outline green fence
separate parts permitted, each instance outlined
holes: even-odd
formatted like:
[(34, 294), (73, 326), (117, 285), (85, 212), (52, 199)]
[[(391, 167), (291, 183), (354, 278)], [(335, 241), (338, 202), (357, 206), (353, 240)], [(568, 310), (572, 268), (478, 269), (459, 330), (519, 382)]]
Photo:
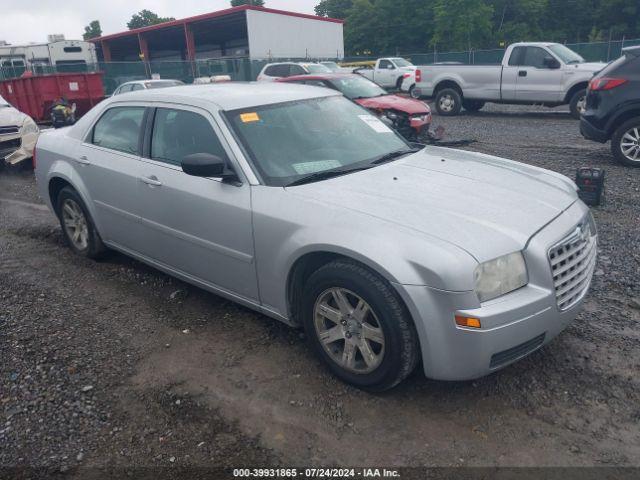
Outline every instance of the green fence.
[[(255, 80), (257, 76), (266, 63), (278, 61), (302, 61), (306, 59), (282, 58), (277, 59), (251, 60), (247, 58), (225, 58), (219, 59), (188, 61), (114, 62), (90, 64), (68, 64), (55, 67), (47, 66), (37, 66), (32, 69), (34, 74), (41, 75), (59, 72), (94, 72), (99, 71), (104, 73), (105, 94), (111, 94), (117, 86), (128, 81), (146, 79), (158, 74), (162, 78), (178, 79), (191, 84), (195, 78), (217, 75), (229, 75), (232, 80), (241, 81)], [(492, 49), (455, 52), (396, 53), (392, 55), (410, 59), (414, 64), (421, 65), (450, 62), (466, 64), (497, 64), (501, 62), (505, 49)], [(622, 47), (640, 45), (640, 39), (605, 42), (566, 44), (570, 48), (580, 54), (588, 61), (609, 61), (619, 57)], [(0, 67), (0, 80), (18, 77), (24, 73), (25, 68), (17, 66)], [(347, 62), (373, 60), (377, 57), (357, 57), (344, 58)]]

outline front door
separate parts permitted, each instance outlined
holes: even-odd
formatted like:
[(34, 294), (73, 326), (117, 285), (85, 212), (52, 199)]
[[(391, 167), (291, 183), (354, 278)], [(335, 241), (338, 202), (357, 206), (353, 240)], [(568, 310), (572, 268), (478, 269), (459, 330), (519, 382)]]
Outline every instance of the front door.
[(141, 228), (137, 211), (139, 199), (138, 182), (140, 163), (140, 148), (145, 107), (136, 106), (117, 106), (106, 110), (97, 122), (85, 140), (75, 151), (76, 170), (89, 193), (90, 200), (93, 204), (96, 224), (103, 240), (114, 243), (131, 250), (138, 251), (141, 239)]
[(178, 106), (177, 108), (156, 108), (153, 118), (147, 155), (143, 155), (139, 185), (141, 221), (147, 243), (145, 255), (193, 278), (247, 299), (257, 301), (258, 295), (254, 256), (250, 186), (245, 182), (239, 185), (228, 184), (218, 179), (189, 176), (182, 171), (180, 164), (185, 156), (197, 153), (208, 153), (229, 161), (228, 149), (223, 146), (215, 122), (208, 112)]
[(562, 100), (562, 88), (563, 72), (561, 68), (550, 68), (549, 61), (557, 61), (550, 52), (543, 48), (530, 46), (526, 48), (522, 63), (518, 68), (517, 88), (516, 99), (520, 101), (543, 102), (557, 102)]

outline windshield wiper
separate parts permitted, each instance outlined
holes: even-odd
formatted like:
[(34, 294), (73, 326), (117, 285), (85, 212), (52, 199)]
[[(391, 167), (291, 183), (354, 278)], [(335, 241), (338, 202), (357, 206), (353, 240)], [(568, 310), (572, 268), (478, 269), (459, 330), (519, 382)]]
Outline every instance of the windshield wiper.
[(307, 184), (352, 173), (358, 171), (366, 170), (372, 168), (371, 164), (366, 166), (354, 168), (344, 169), (337, 169), (318, 172), (308, 175), (292, 182), (284, 186), (289, 187)]
[(401, 150), (395, 151), (381, 156), (370, 163), (373, 165), (377, 165), (388, 162), (409, 154), (415, 153), (421, 150), (416, 148), (415, 149)]

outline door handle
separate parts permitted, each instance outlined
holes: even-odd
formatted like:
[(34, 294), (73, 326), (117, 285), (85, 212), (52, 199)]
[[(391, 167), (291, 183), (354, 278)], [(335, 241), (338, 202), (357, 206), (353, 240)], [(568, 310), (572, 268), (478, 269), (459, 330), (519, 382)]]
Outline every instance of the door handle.
[(150, 177), (140, 177), (140, 180), (144, 183), (151, 186), (162, 186), (162, 182), (159, 181), (156, 176), (152, 176)]
[(518, 72), (518, 75), (521, 77), (526, 77), (528, 73), (527, 71), (522, 71), (522, 70)]
[(90, 162), (87, 157), (88, 156), (82, 155), (76, 159), (76, 162), (83, 165), (90, 165)]

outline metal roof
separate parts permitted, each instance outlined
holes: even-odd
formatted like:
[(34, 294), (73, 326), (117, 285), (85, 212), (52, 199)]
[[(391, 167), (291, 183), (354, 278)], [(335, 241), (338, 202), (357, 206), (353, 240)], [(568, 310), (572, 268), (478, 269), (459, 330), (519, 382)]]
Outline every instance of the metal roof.
[(90, 39), (91, 42), (97, 42), (130, 36), (135, 36), (141, 33), (179, 26), (230, 15), (250, 10), (309, 19), (343, 24), (343, 20), (300, 13), (288, 11), (249, 5), (241, 5), (243, 6), (233, 7), (218, 11), (166, 22), (159, 24), (135, 29)]

